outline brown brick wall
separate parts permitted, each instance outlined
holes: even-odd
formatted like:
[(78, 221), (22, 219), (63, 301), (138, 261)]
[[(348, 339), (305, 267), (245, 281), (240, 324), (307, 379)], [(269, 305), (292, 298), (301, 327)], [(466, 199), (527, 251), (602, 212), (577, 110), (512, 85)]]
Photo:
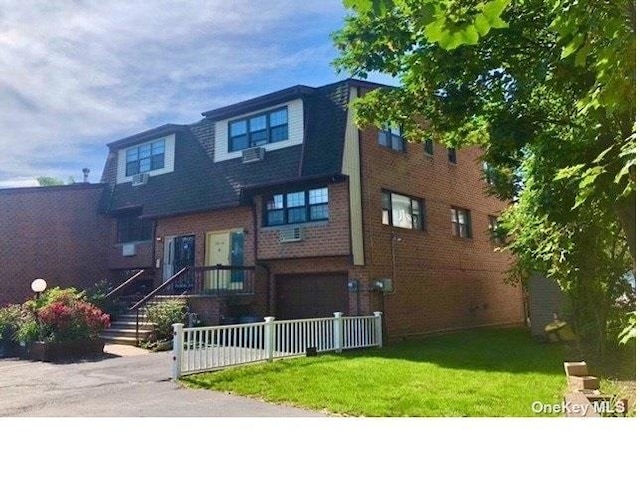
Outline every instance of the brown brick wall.
[(154, 268), (153, 251), (153, 247), (154, 239), (144, 242), (135, 242), (136, 251), (134, 256), (123, 256), (122, 251), (122, 244), (117, 243), (117, 218), (111, 218), (109, 222), (109, 237), (107, 255), (108, 265), (111, 270), (127, 270), (147, 268)]
[[(157, 220), (155, 237), (162, 240), (155, 240), (155, 253), (156, 259), (163, 263), (164, 245), (165, 236), (188, 235), (195, 234), (195, 266), (204, 266), (206, 237), (207, 232), (212, 232), (236, 229), (243, 229), (245, 233), (244, 256), (245, 266), (255, 265), (254, 242), (254, 231), (251, 207), (238, 207), (236, 208), (226, 209), (202, 213), (163, 218)], [(162, 278), (161, 269), (158, 274)]]
[(67, 186), (25, 188), (0, 190), (0, 305), (9, 302), (20, 302), (32, 295), (30, 284), (36, 278), (45, 278), (49, 287), (59, 286), (84, 288), (108, 276), (106, 261), (106, 250), (108, 231), (108, 219), (98, 213), (103, 190), (101, 185), (78, 184)]
[[(324, 222), (301, 224), (303, 240), (299, 242), (280, 243), (279, 234), (281, 229), (292, 226), (266, 227), (259, 226), (258, 239), (258, 260), (310, 257), (350, 255), (349, 203), (347, 182), (328, 185), (329, 199), (329, 222)], [(262, 218), (262, 201), (259, 197), (256, 201), (256, 205), (260, 226)]]
[[(486, 187), (478, 160), (480, 150), (473, 148), (457, 150), (457, 164), (449, 164), (445, 146), (436, 143), (433, 159), (425, 155), (422, 144), (408, 144), (406, 153), (393, 151), (377, 144), (377, 130), (369, 128), (361, 132), (362, 181), (363, 187), (363, 219), (365, 242), (365, 269), (362, 275), (367, 288), (374, 278), (394, 278), (394, 293), (385, 296), (383, 304), (381, 292), (371, 292), (370, 308), (384, 308), (388, 337), (398, 337), (449, 329), (522, 322), (521, 288), (504, 284), (504, 273), (509, 267), (509, 255), (494, 252), (488, 232), (488, 215), (498, 215), (505, 204), (485, 193)], [(425, 209), (425, 230), (421, 231), (392, 227), (381, 224), (381, 189), (424, 199)], [(451, 205), (471, 210), (472, 238), (459, 238), (452, 235), (450, 217)]]

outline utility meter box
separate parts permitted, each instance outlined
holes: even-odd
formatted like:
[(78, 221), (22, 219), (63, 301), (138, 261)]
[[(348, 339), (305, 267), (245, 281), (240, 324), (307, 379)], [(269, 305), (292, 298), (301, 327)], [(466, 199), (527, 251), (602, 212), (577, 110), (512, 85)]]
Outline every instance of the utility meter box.
[(373, 280), (372, 284), (372, 288), (375, 290), (381, 291), (385, 293), (389, 293), (393, 291), (393, 284), (391, 278), (378, 278)]

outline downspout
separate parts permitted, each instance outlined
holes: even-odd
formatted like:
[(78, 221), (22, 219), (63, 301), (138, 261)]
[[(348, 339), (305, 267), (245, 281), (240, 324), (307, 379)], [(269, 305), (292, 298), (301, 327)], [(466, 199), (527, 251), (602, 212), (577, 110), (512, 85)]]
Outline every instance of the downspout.
[(152, 243), (152, 273), (155, 278), (157, 268), (159, 267), (156, 267), (156, 250), (157, 242), (156, 238), (157, 226), (157, 220), (156, 218), (153, 222)]
[(303, 103), (303, 125), (304, 123), (303, 131), (303, 135), (301, 149), (299, 165), (298, 172), (298, 177), (301, 178), (302, 176), (303, 166), (305, 151), (305, 147), (307, 138), (308, 128), (308, 119), (309, 115), (306, 110), (308, 105), (305, 99), (302, 99)]
[(257, 212), (256, 207), (255, 200), (252, 196), (252, 210), (253, 232), (253, 243), (254, 259), (255, 265), (260, 267), (265, 270), (267, 275), (266, 284), (266, 307), (267, 313), (271, 313), (271, 272), (270, 268), (267, 264), (263, 263), (258, 260), (258, 223)]

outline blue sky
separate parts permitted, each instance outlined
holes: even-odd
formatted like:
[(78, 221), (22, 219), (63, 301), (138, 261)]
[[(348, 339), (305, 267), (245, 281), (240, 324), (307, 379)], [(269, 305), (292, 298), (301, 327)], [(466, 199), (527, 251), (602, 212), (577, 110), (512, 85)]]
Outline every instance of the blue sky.
[(82, 179), (82, 167), (90, 167), (90, 182), (98, 182), (107, 152), (106, 143), (168, 122), (190, 123), (200, 120), (201, 112), (297, 84), (317, 86), (347, 77), (337, 75), (330, 63), (337, 56), (329, 35), (340, 28), (346, 12), (340, 0), (274, 0), (264, 3), (251, 0), (132, 1), (122, 0), (28, 0), (0, 0), (0, 151), (0, 188), (35, 185), (37, 176), (51, 176), (66, 180), (71, 176), (78, 182)]

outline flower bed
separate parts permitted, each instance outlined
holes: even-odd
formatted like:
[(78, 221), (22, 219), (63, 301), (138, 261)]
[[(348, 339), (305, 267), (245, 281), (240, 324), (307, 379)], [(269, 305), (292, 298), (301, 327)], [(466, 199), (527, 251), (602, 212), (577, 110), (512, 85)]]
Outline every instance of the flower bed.
[(97, 307), (85, 301), (82, 294), (72, 288), (66, 289), (53, 288), (35, 300), (31, 300), (21, 305), (10, 305), (0, 309), (0, 338), (4, 344), (5, 354), (16, 354), (15, 344), (19, 344), (17, 355), (24, 358), (45, 361), (55, 361), (92, 355), (103, 351), (104, 341), (99, 338), (99, 333), (110, 325), (110, 317)]
[(27, 359), (50, 362), (84, 357), (102, 353), (104, 348), (104, 341), (101, 339), (93, 339), (91, 340), (78, 340), (62, 342), (43, 342), (39, 341), (33, 342), (23, 348), (21, 356)]

